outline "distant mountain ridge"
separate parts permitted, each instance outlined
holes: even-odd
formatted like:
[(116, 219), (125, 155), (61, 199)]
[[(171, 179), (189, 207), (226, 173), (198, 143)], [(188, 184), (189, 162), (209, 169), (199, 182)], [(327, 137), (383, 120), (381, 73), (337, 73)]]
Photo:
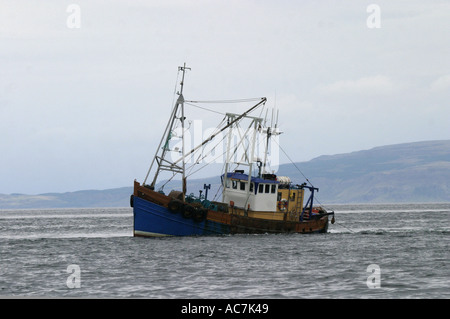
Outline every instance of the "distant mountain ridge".
[[(318, 198), (321, 203), (381, 203), (412, 202), (450, 202), (450, 140), (441, 140), (399, 144), (377, 147), (371, 149), (342, 154), (321, 156), (306, 162), (296, 163), (296, 165), (315, 187), (319, 187)], [(49, 193), (36, 195), (14, 194), (5, 195), (0, 193), (0, 209), (47, 208), (78, 207), (129, 207), (130, 194), (134, 191), (131, 186), (106, 190), (91, 190), (63, 193)], [(216, 193), (219, 186), (220, 177), (212, 177), (207, 179), (189, 180), (188, 192), (198, 194), (198, 190), (203, 189), (203, 183), (212, 183), (209, 199)], [(304, 183), (304, 178), (293, 164), (282, 164), (277, 174), (281, 176), (289, 176), (294, 183)], [(169, 189), (172, 185), (168, 184), (165, 189)]]
[(133, 191), (133, 187), (121, 187), (123, 188), (118, 188), (103, 190), (86, 190), (62, 193), (46, 193), (37, 195), (15, 194), (6, 195), (4, 194), (0, 194), (0, 209), (28, 209), (50, 208), (105, 207), (126, 207), (129, 203), (130, 195)]
[[(322, 156), (297, 165), (313, 184), (320, 188), (319, 195), (322, 201), (337, 203), (366, 203), (425, 202), (450, 202), (450, 140), (443, 140), (400, 144), (377, 147), (367, 150), (343, 154)], [(278, 172), (279, 175), (287, 175), (301, 179), (301, 175), (295, 168), (283, 165)]]

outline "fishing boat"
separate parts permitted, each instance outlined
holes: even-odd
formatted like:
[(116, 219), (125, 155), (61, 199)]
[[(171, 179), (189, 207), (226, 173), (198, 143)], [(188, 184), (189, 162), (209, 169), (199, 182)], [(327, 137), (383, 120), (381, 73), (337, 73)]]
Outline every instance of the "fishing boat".
[[(186, 70), (190, 70), (185, 64), (177, 69), (181, 75), (180, 90), (176, 93), (178, 97), (172, 109), (170, 117), (146, 176), (142, 184), (135, 180), (133, 193), (130, 198), (130, 206), (133, 207), (134, 227), (133, 233), (135, 237), (192, 236), (234, 234), (286, 233), (327, 233), (330, 218), (334, 224), (334, 212), (329, 212), (323, 207), (314, 205), (314, 195), (319, 189), (308, 183), (294, 184), (288, 176), (278, 176), (272, 171), (267, 171), (267, 155), (271, 139), (280, 134), (277, 124), (268, 127), (264, 118), (250, 115), (257, 109), (265, 105), (267, 98), (255, 98), (256, 103), (242, 113), (225, 113), (223, 124), (197, 146), (189, 150), (185, 145), (186, 120), (183, 90)], [(205, 183), (205, 196), (196, 196), (187, 193), (186, 161), (221, 134), (225, 134), (227, 142), (223, 173), (217, 177), (220, 181), (221, 200), (207, 200), (208, 187)], [(162, 189), (158, 189), (158, 179), (161, 171), (168, 171), (174, 176), (181, 176), (179, 189), (174, 189), (166, 194)], [(266, 141), (262, 157), (255, 157), (256, 141)], [(171, 143), (175, 134), (180, 141), (177, 147), (172, 147)], [(242, 156), (237, 160), (235, 155), (238, 148), (242, 149)], [(181, 133), (174, 134), (175, 125), (181, 125)], [(147, 180), (154, 170), (153, 180), (148, 185)], [(245, 120), (248, 128), (243, 130), (242, 125)], [(176, 151), (180, 156), (176, 157), (169, 155)], [(232, 169), (232, 165), (237, 163), (237, 168)]]

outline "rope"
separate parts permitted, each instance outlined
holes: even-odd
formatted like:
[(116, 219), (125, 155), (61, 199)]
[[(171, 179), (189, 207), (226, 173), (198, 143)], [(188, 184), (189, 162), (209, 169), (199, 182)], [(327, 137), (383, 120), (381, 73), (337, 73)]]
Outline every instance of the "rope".
[(272, 141), (275, 142), (282, 151), (284, 154), (294, 166), (300, 173), (311, 186), (312, 187), (314, 187), (312, 183), (309, 180), (298, 167), (292, 160), (289, 156), (279, 144), (273, 139)]
[(175, 177), (177, 173), (173, 173), (172, 177), (169, 178), (163, 185), (159, 187), (159, 191), (160, 189), (161, 191), (165, 189), (163, 188)]
[(335, 224), (337, 224), (342, 227), (345, 228), (352, 233), (356, 233), (354, 231), (347, 227), (339, 223), (338, 224), (335, 220)]

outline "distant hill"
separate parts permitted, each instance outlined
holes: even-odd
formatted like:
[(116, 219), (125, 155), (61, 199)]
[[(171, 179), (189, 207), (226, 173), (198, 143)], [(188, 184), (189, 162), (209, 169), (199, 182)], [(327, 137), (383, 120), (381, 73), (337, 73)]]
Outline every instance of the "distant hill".
[[(428, 202), (450, 202), (450, 140), (443, 140), (390, 145), (344, 154), (320, 156), (307, 162), (296, 163), (297, 167), (305, 174), (314, 186), (319, 188), (318, 198), (323, 204), (330, 203), (365, 203)], [(133, 191), (131, 186), (113, 189), (103, 190), (91, 190), (63, 193), (51, 193), (36, 195), (14, 194), (6, 195), (0, 194), (0, 209), (82, 207), (129, 207), (129, 197)], [(203, 189), (203, 184), (213, 184), (207, 198), (211, 199), (217, 192), (220, 180), (219, 176), (206, 179), (189, 180), (188, 193), (192, 192), (198, 195), (198, 190)], [(294, 183), (304, 183), (304, 178), (294, 165), (290, 164), (280, 165), (278, 176), (289, 176)], [(173, 184), (168, 184), (165, 189), (169, 191)]]
[(130, 195), (133, 191), (133, 187), (124, 187), (120, 188), (103, 190), (86, 190), (73, 192), (59, 193), (48, 193), (36, 195), (16, 194), (12, 194), (8, 195), (0, 194), (0, 209), (14, 209), (37, 208), (57, 208), (80, 207), (124, 207), (129, 206)]
[[(400, 144), (378, 147), (368, 150), (329, 156), (321, 156), (310, 161), (296, 164), (299, 168), (320, 191), (318, 195), (322, 202), (343, 203), (371, 203), (422, 202), (450, 202), (450, 140)], [(293, 165), (282, 165), (279, 171), (279, 175), (287, 175), (296, 180), (304, 179)]]

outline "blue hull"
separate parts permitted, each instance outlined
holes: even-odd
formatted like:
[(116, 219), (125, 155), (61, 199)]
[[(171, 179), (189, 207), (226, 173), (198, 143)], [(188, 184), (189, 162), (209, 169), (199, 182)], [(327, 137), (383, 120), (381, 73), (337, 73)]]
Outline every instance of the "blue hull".
[(207, 220), (205, 219), (199, 222), (189, 218), (185, 218), (179, 213), (172, 212), (167, 208), (145, 200), (135, 196), (133, 204), (134, 226), (134, 236), (152, 237), (169, 236), (190, 236), (213, 235), (230, 234), (230, 229), (229, 225)]

